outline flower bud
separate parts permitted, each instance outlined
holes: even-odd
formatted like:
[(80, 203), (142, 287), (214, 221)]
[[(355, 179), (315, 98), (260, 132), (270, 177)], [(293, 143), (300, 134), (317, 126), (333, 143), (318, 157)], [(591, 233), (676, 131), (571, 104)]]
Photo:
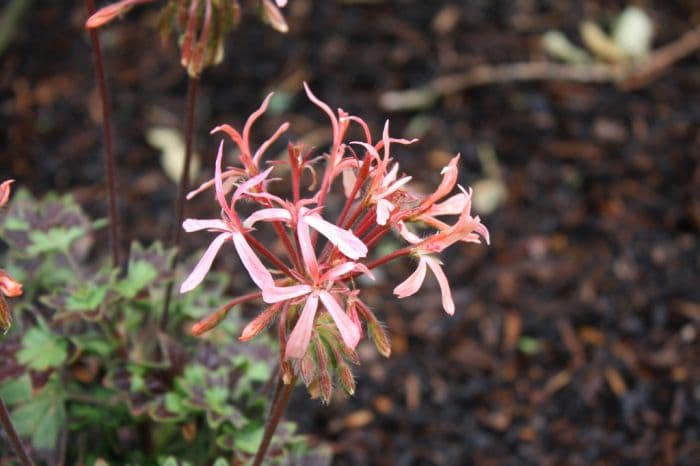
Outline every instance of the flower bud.
[(6, 272), (0, 268), (0, 293), (8, 297), (17, 297), (22, 295), (22, 284), (17, 281), (13, 278)]
[(93, 29), (98, 28), (111, 21), (124, 13), (133, 6), (140, 3), (146, 3), (153, 0), (122, 0), (104, 7), (96, 12), (87, 20), (85, 25), (86, 29)]
[(11, 179), (0, 183), (0, 207), (2, 207), (6, 204), (9, 199), (10, 195), (10, 185), (15, 181)]
[(351, 370), (347, 364), (343, 361), (340, 361), (338, 367), (338, 371), (340, 382), (344, 390), (350, 395), (354, 395), (356, 386), (354, 377)]
[(384, 329), (379, 322), (368, 322), (368, 331), (369, 335), (376, 347), (379, 353), (383, 356), (387, 358), (391, 355), (391, 345), (388, 337)]

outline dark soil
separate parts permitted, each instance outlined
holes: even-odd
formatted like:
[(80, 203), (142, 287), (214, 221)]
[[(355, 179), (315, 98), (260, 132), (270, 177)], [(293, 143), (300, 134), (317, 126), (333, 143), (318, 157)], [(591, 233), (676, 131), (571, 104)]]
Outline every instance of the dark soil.
[[(429, 187), (436, 183), (447, 155), (461, 152), (462, 184), (470, 185), (484, 176), (478, 153), (490, 145), (495, 150), (508, 194), (505, 203), (482, 219), (492, 233), (492, 246), (460, 246), (444, 256), (458, 307), (453, 318), (443, 314), (435, 282), (412, 299), (396, 301), (390, 289), (410, 272), (410, 262), (387, 268), (383, 283), (365, 294), (391, 330), (394, 353), (387, 361), (363, 345), (356, 396), (323, 405), (298, 388), (288, 415), (306, 432), (334, 445), (337, 465), (700, 465), (700, 77), (700, 53), (682, 60), (645, 88), (625, 94), (611, 85), (588, 85), (554, 82), (485, 86), (447, 97), (421, 113), (384, 114), (376, 103), (382, 91), (423, 85), (435, 76), (478, 64), (523, 61), (541, 57), (539, 36), (548, 29), (560, 29), (578, 42), (578, 22), (585, 16), (608, 22), (625, 4), (618, 1), (333, 1), (289, 0), (289, 35), (277, 35), (249, 15), (230, 39), (225, 63), (203, 74), (195, 142), (207, 176), (218, 139), (207, 136), (209, 128), (224, 122), (239, 125), (269, 90), (284, 89), (293, 99), (283, 116), (292, 123), (292, 138), (325, 127), (326, 119), (299, 92), (303, 78), (323, 100), (364, 117), (377, 132), (388, 116), (395, 135), (420, 132), (421, 142), (402, 151), (401, 165)], [(37, 194), (53, 190), (73, 193), (94, 215), (105, 216), (99, 110), (82, 2), (35, 2), (0, 62), (0, 180), (10, 176)], [(175, 184), (162, 173), (158, 152), (145, 143), (145, 127), (181, 124), (186, 83), (173, 43), (168, 51), (158, 46), (156, 7), (145, 5), (103, 31), (102, 38), (112, 90), (124, 236), (145, 241), (169, 237), (174, 221)], [(695, 0), (656, 2), (649, 10), (657, 27), (656, 44), (666, 44), (700, 22), (700, 6)], [(435, 28), (435, 18), (450, 4), (457, 8), (457, 23)], [(187, 206), (190, 214), (212, 215), (213, 206), (203, 197)], [(278, 126), (283, 115), (270, 115), (261, 122), (260, 136)], [(187, 247), (203, 248), (202, 236), (190, 235)]]

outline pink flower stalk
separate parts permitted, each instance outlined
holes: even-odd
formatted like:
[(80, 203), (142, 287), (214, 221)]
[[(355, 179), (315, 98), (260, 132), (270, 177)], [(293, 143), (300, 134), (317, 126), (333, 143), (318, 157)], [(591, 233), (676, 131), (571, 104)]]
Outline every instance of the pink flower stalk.
[[(222, 246), (231, 240), (242, 264), (259, 290), (234, 301), (238, 303), (260, 298), (269, 306), (244, 328), (240, 340), (248, 341), (276, 320), (281, 344), (282, 372), (302, 371), (302, 379), (311, 387), (328, 386), (328, 369), (337, 371), (344, 387), (355, 387), (349, 380), (344, 358), (356, 363), (355, 347), (366, 333), (371, 337), (382, 355), (390, 354), (389, 341), (376, 317), (363, 300), (356, 279), (362, 273), (373, 279), (371, 270), (396, 258), (411, 255), (418, 259), (417, 269), (393, 291), (400, 299), (412, 296), (422, 287), (429, 268), (435, 276), (441, 291), (443, 308), (449, 315), (456, 311), (449, 284), (437, 254), (457, 242), (488, 242), (488, 231), (479, 218), (471, 216), (471, 191), (452, 192), (457, 184), (459, 156), (454, 157), (442, 172), (442, 180), (434, 192), (420, 198), (406, 188), (412, 177), (400, 174), (400, 167), (392, 153), (395, 143), (408, 144), (414, 141), (390, 138), (386, 124), (380, 141), (374, 142), (365, 121), (341, 110), (335, 111), (311, 93), (305, 84), (306, 95), (329, 117), (333, 136), (324, 171), (320, 171), (318, 160), (299, 146), (289, 144), (289, 161), (267, 161), (271, 165), (264, 170), (265, 153), (289, 127), (286, 123), (254, 151), (250, 139), (252, 126), (267, 108), (270, 95), (248, 120), (242, 132), (227, 125), (217, 127), (213, 132), (224, 132), (239, 149), (239, 165), (222, 171), (223, 141), (219, 148), (213, 179), (202, 184), (191, 196), (213, 188), (222, 218), (202, 220), (187, 219), (182, 226), (189, 232), (206, 230), (218, 233), (181, 287), (183, 293), (200, 284)], [(285, 199), (268, 191), (274, 169), (286, 164), (292, 180), (292, 199)], [(405, 247), (378, 257), (377, 243), (393, 230), (407, 243)], [(286, 253), (281, 257), (255, 238), (257, 231), (271, 229), (276, 233)], [(340, 177), (346, 202), (340, 214), (331, 212), (326, 202)], [(226, 306), (195, 325), (192, 332), (199, 334), (215, 326), (228, 312), (231, 306)], [(317, 188), (305, 198), (299, 183), (306, 169), (318, 175)], [(345, 134), (350, 123), (357, 123), (364, 130), (365, 140), (345, 142)], [(241, 219), (237, 210), (238, 201), (245, 201), (247, 216)], [(349, 148), (353, 144), (363, 150), (357, 153)], [(336, 356), (327, 360), (319, 357), (332, 353)], [(441, 218), (458, 216), (453, 223)], [(329, 392), (324, 387), (321, 391), (325, 399)]]

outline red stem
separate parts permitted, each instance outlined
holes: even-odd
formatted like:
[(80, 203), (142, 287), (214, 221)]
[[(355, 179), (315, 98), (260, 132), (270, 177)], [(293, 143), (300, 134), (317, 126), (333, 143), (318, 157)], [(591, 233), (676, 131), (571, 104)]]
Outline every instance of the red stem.
[[(185, 129), (185, 154), (176, 203), (176, 221), (173, 241), (175, 252), (171, 266), (171, 272), (174, 271), (179, 260), (181, 235), (184, 212), (185, 196), (189, 188), (190, 168), (191, 164), (194, 122), (194, 118), (199, 78), (190, 76), (188, 79), (188, 86), (186, 104)], [(168, 323), (170, 302), (172, 298), (173, 282), (170, 282), (166, 289), (165, 299), (160, 324), (160, 329), (165, 329)]]
[[(102, 120), (103, 136), (106, 156), (105, 161), (105, 169), (107, 181), (109, 209), (109, 232), (113, 267), (119, 267), (121, 263), (120, 259), (119, 222), (117, 210), (116, 177), (115, 160), (114, 161), (111, 121), (111, 103), (107, 89), (102, 52), (97, 29), (90, 29), (89, 31), (102, 108)], [(88, 17), (92, 16), (96, 11), (94, 0), (85, 0)]]
[(267, 422), (263, 438), (255, 457), (253, 464), (253, 466), (259, 466), (262, 464), (275, 431), (285, 411), (296, 382), (296, 376), (293, 376), (289, 384), (285, 385), (280, 393), (276, 403), (273, 406)]
[(298, 280), (302, 280), (298, 273), (290, 269), (278, 258), (262, 244), (258, 241), (250, 234), (245, 234), (245, 238), (251, 246), (252, 246), (273, 263), (283, 272), (291, 278)]
[(15, 429), (4, 401), (0, 397), (0, 423), (7, 434), (10, 442), (12, 445), (20, 461), (23, 466), (34, 466), (34, 464), (25, 450), (23, 445)]

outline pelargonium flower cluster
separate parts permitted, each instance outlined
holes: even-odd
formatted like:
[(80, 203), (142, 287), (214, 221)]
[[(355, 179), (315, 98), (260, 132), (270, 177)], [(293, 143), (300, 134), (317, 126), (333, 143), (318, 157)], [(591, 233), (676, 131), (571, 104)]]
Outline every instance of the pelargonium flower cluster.
[[(435, 191), (424, 197), (409, 188), (410, 176), (400, 174), (399, 164), (391, 154), (394, 146), (409, 144), (415, 141), (390, 137), (388, 121), (379, 140), (374, 140), (371, 131), (363, 120), (340, 109), (335, 113), (305, 86), (306, 94), (329, 118), (333, 136), (330, 151), (319, 158), (299, 145), (289, 144), (288, 160), (263, 163), (266, 151), (289, 127), (287, 122), (253, 151), (250, 140), (252, 126), (268, 107), (271, 94), (247, 121), (241, 133), (227, 124), (211, 131), (227, 135), (238, 148), (239, 165), (222, 169), (224, 140), (220, 143), (213, 178), (189, 194), (189, 198), (213, 186), (222, 217), (213, 219), (187, 219), (182, 226), (188, 232), (207, 230), (217, 234), (195, 268), (182, 284), (180, 292), (187, 292), (199, 285), (209, 270), (215, 257), (224, 244), (232, 243), (241, 262), (259, 290), (241, 297), (196, 324), (192, 332), (199, 335), (219, 323), (234, 304), (260, 298), (268, 307), (244, 328), (240, 340), (250, 340), (276, 319), (281, 348), (282, 379), (288, 384), (299, 374), (311, 392), (327, 401), (331, 396), (334, 373), (347, 393), (354, 393), (355, 386), (348, 362), (357, 363), (356, 348), (366, 329), (381, 355), (388, 356), (390, 352), (389, 340), (376, 316), (363, 300), (356, 280), (361, 274), (373, 279), (372, 270), (394, 259), (409, 255), (417, 260), (416, 270), (393, 290), (398, 299), (413, 296), (421, 287), (429, 268), (440, 285), (443, 309), (451, 315), (455, 309), (449, 283), (440, 263), (439, 252), (458, 242), (480, 243), (489, 241), (489, 233), (478, 217), (471, 215), (471, 191), (457, 186), (459, 154), (442, 169), (442, 179)], [(285, 256), (279, 257), (257, 239), (256, 234), (264, 229), (275, 231), (285, 251)], [(393, 231), (406, 246), (378, 257), (377, 243)], [(291, 199), (282, 198), (270, 191), (270, 187), (286, 170), (291, 178)], [(331, 212), (327, 202), (334, 185), (342, 185), (345, 201), (340, 213)], [(359, 125), (365, 140), (344, 142), (350, 124)], [(313, 182), (308, 196), (300, 184), (305, 171), (313, 174)], [(326, 162), (322, 174), (318, 174), (322, 159)]]

